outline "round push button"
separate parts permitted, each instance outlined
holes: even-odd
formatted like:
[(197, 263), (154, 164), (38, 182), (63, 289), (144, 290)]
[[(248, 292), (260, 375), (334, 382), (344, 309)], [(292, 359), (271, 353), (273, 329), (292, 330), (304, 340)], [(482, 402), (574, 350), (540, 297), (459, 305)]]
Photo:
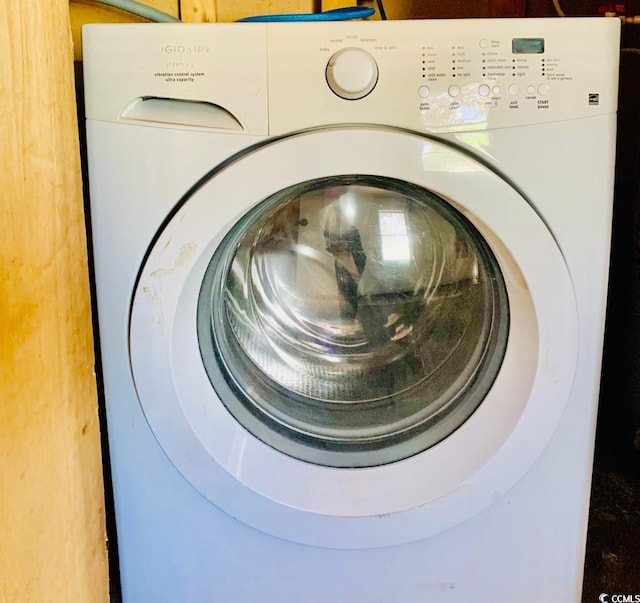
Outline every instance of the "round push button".
[(422, 86), (418, 89), (418, 93), (421, 98), (427, 98), (430, 94), (430, 89), (426, 86)]
[(485, 97), (489, 95), (490, 93), (490, 89), (488, 85), (484, 84), (483, 84), (479, 86), (478, 91), (480, 95), (480, 96)]
[(531, 95), (535, 94), (536, 90), (535, 86), (531, 85), (530, 84), (527, 88), (527, 92), (530, 96)]
[(460, 88), (457, 85), (453, 85), (449, 87), (448, 92), (451, 97), (455, 97), (459, 96), (460, 92)]
[(493, 85), (492, 92), (494, 95), (498, 95), (501, 93), (501, 89), (500, 86), (496, 86), (498, 85), (494, 86)]
[(509, 94), (513, 96), (517, 96), (520, 92), (520, 89), (518, 85), (517, 84), (513, 84), (509, 86), (508, 90)]
[(549, 85), (547, 84), (542, 84), (538, 86), (538, 93), (541, 95), (547, 95), (549, 92)]

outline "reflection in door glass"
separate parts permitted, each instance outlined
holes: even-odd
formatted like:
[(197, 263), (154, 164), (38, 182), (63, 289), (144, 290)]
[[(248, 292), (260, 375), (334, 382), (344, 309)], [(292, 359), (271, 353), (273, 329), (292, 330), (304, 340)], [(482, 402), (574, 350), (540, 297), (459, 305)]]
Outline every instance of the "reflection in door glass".
[(378, 217), (382, 257), (383, 261), (403, 261), (408, 262), (411, 258), (408, 232), (407, 227), (407, 215), (405, 211), (393, 211), (381, 209), (378, 213)]
[(198, 337), (207, 372), (227, 409), (253, 434), (275, 448), (306, 461), (335, 466), (368, 466), (396, 461), (426, 449), (456, 430), (482, 402), (502, 364), (508, 333), (508, 306), (505, 286), (494, 255), (473, 225), (448, 202), (424, 189), (404, 182), (368, 176), (349, 176), (312, 181), (284, 190), (259, 204), (236, 224), (213, 256), (201, 289), (198, 311)]

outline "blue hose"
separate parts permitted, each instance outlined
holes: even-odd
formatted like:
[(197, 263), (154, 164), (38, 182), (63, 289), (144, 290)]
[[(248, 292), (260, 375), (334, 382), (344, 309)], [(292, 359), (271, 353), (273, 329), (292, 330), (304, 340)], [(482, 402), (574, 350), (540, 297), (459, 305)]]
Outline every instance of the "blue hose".
[[(353, 6), (340, 8), (318, 13), (305, 13), (262, 15), (238, 19), (239, 22), (272, 22), (337, 21), (366, 18), (375, 13), (374, 8)], [(180, 22), (176, 17), (140, 3), (135, 0), (93, 0), (99, 3), (115, 7), (119, 9), (142, 17), (155, 22)]]
[(301, 13), (283, 14), (263, 15), (247, 17), (238, 19), (239, 22), (299, 22), (322, 21), (339, 21), (365, 18), (374, 14), (375, 10), (369, 7), (362, 7), (354, 6), (350, 7), (339, 8), (318, 13)]

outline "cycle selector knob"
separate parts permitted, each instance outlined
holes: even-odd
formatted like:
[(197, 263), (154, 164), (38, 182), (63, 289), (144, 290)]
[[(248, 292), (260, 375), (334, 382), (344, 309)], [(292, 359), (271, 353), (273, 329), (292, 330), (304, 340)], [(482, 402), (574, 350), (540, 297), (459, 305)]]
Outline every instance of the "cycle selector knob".
[(376, 86), (378, 79), (378, 66), (373, 56), (363, 49), (357, 48), (345, 48), (335, 53), (329, 60), (326, 67), (326, 80), (331, 90), (339, 97), (349, 100), (356, 100), (367, 96)]

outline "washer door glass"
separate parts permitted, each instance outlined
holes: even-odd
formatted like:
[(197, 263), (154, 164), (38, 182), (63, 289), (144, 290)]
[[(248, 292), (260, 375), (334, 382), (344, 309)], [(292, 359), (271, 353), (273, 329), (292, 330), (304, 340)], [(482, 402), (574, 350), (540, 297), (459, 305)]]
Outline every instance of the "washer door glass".
[[(348, 467), (383, 465), (421, 452), (451, 434), (474, 412), (490, 389), (504, 357), (508, 335), (509, 310), (505, 284), (493, 253), (475, 227), (449, 202), (419, 186), (388, 178), (368, 176), (336, 176), (303, 182), (280, 191), (253, 208), (227, 234), (210, 261), (198, 299), (198, 339), (207, 374), (228, 410), (244, 427), (268, 445), (298, 459), (322, 465)], [(230, 387), (216, 388), (222, 381)]]

